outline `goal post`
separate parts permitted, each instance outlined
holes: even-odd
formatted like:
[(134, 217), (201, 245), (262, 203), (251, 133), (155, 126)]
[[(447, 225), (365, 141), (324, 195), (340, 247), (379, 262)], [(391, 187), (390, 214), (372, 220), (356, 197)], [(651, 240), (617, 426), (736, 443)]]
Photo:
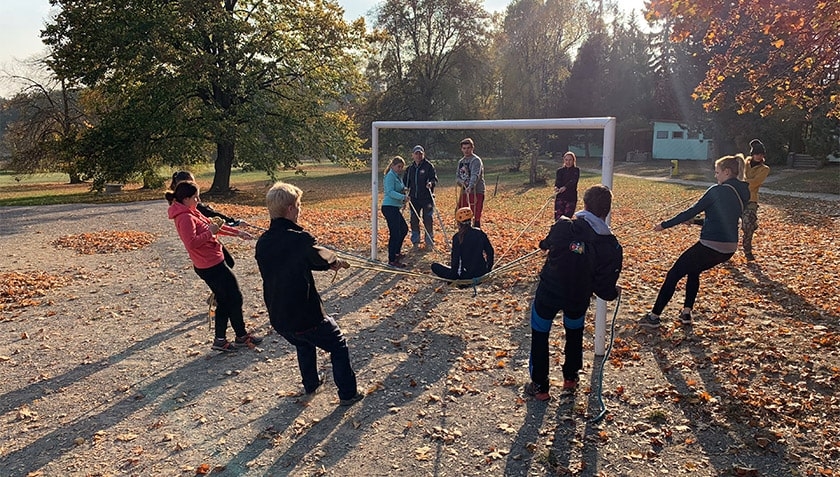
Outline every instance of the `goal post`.
[[(379, 150), (379, 130), (384, 129), (443, 129), (484, 130), (488, 129), (505, 130), (594, 130), (603, 130), (603, 149), (601, 169), (602, 177), (601, 182), (612, 190), (613, 182), (613, 173), (616, 118), (612, 117), (592, 117), (586, 118), (511, 119), (499, 120), (420, 121), (376, 121), (372, 123), (371, 146), (371, 260), (377, 260), (378, 246), (377, 234), (378, 228)], [(603, 357), (605, 350), (606, 316), (606, 302), (598, 298), (596, 305), (595, 354)], [(611, 221), (608, 215), (607, 224)]]

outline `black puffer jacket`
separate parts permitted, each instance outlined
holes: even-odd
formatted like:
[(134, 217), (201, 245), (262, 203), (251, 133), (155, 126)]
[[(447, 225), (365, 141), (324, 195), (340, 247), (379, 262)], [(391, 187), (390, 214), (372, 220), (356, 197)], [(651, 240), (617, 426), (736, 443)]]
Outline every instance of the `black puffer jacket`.
[(312, 270), (326, 271), (338, 258), (334, 253), (316, 245), (316, 239), (292, 221), (284, 218), (272, 219), (269, 229), (257, 241), (255, 255), (263, 281), (263, 293), (271, 324), (279, 332), (298, 332), (313, 328), (319, 324), (326, 316), (319, 293), (316, 288)]
[(577, 217), (571, 219), (563, 217), (552, 226), (547, 237), (538, 243), (540, 248), (549, 252), (540, 274), (541, 281), (561, 296), (568, 309), (585, 310), (593, 293), (604, 300), (610, 301), (617, 298), (616, 284), (623, 265), (623, 250), (615, 236), (610, 233), (598, 234), (585, 219)]

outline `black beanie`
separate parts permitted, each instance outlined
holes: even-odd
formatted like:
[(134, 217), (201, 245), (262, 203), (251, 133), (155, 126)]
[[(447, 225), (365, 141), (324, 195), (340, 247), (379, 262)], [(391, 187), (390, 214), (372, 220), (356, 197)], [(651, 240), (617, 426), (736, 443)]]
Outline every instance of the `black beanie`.
[(750, 147), (750, 156), (758, 154), (764, 155), (766, 153), (765, 148), (762, 142), (758, 139), (754, 139), (749, 143)]

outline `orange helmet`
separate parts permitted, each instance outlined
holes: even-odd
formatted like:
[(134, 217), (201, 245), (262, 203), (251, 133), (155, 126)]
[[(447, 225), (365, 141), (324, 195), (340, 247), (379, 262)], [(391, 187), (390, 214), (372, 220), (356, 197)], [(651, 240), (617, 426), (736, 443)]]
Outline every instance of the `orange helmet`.
[(463, 207), (456, 210), (455, 218), (458, 223), (466, 222), (470, 220), (474, 217), (473, 211), (468, 207)]

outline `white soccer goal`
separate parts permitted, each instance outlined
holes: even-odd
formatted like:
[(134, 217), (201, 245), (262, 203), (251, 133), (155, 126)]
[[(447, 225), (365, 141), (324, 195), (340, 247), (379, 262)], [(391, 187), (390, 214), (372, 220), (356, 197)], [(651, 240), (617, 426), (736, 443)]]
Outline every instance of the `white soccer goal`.
[[(513, 119), (501, 120), (428, 121), (377, 121), (372, 123), (372, 132), (371, 189), (372, 193), (371, 212), (371, 259), (376, 261), (378, 253), (377, 233), (378, 229), (378, 212), (379, 168), (379, 129), (457, 129), (468, 130), (485, 129), (570, 130), (583, 130), (600, 129), (604, 130), (603, 139), (602, 174), (601, 183), (612, 189), (613, 181), (614, 148), (616, 119), (612, 117), (594, 117), (588, 118)], [(595, 354), (603, 357), (605, 350), (606, 314), (606, 303), (598, 298), (596, 307)], [(610, 216), (606, 220), (609, 225)]]

